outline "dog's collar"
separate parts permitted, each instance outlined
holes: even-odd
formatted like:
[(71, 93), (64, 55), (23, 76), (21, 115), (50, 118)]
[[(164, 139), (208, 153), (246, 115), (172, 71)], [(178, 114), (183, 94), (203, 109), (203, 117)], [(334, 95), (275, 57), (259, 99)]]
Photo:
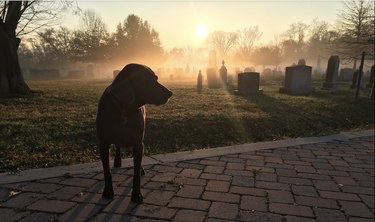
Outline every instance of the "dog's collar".
[(124, 110), (127, 116), (133, 115), (134, 114), (141, 110), (141, 107), (135, 108), (129, 107), (129, 105), (124, 104), (120, 98), (115, 94), (112, 91), (112, 85), (109, 85), (106, 90), (109, 95), (112, 99), (115, 104), (122, 110)]

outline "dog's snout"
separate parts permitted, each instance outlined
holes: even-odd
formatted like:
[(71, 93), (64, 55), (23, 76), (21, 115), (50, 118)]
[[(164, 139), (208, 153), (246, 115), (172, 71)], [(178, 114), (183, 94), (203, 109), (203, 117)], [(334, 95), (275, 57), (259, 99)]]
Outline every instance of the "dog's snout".
[(167, 95), (169, 99), (173, 94), (172, 91), (171, 91), (167, 89)]

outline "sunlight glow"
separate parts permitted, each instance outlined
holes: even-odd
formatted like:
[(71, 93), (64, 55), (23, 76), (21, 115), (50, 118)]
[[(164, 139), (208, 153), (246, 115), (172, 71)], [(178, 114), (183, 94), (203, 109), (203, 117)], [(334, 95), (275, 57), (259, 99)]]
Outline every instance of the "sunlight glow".
[(198, 38), (202, 38), (206, 37), (208, 33), (207, 26), (203, 24), (198, 24), (195, 29), (195, 33)]

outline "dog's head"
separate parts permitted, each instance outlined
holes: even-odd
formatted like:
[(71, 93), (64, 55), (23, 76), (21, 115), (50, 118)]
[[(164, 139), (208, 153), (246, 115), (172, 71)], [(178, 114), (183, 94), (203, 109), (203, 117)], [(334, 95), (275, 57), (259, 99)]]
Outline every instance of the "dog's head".
[(111, 92), (115, 97), (123, 103), (129, 105), (134, 105), (138, 107), (143, 105), (148, 104), (160, 105), (165, 104), (172, 95), (171, 91), (157, 81), (158, 78), (152, 70), (148, 67), (143, 65), (137, 64), (128, 64), (123, 68), (117, 76), (112, 83)]

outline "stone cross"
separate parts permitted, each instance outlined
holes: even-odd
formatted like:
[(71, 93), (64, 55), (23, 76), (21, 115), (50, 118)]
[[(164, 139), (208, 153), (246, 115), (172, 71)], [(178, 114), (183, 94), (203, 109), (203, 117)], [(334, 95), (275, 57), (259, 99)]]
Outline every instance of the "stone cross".
[(198, 74), (197, 81), (197, 89), (200, 94), (202, 91), (202, 86), (203, 78), (201, 72), (201, 71), (200, 69)]

